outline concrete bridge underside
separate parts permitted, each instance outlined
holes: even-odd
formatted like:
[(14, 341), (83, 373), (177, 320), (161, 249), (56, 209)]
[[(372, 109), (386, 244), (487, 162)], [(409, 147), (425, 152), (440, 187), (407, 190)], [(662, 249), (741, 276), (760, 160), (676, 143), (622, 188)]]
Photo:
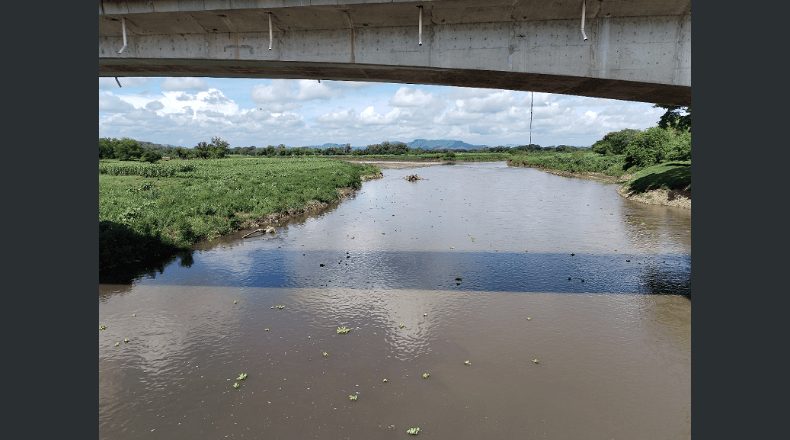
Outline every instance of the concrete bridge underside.
[[(531, 91), (691, 106), (691, 0), (641, 1), (587, 0), (585, 8), (585, 42), (581, 32), (582, 0), (546, 2), (539, 0), (424, 0), (419, 2), (391, 0), (206, 0), (199, 2), (177, 1), (99, 0), (99, 76), (183, 76), (322, 79), (443, 85)], [(418, 6), (422, 6), (422, 45), (418, 45), (420, 27)], [(123, 53), (123, 26), (125, 22), (127, 43)]]

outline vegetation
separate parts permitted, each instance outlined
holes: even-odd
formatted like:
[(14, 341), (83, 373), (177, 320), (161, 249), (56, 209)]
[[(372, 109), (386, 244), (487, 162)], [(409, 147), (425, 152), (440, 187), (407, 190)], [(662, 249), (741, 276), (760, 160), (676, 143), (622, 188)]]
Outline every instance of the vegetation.
[(237, 229), (246, 218), (262, 218), (272, 213), (302, 208), (312, 201), (331, 202), (338, 199), (340, 188), (360, 188), (361, 176), (381, 172), (377, 167), (319, 158), (224, 158), (151, 164), (142, 162), (122, 162), (118, 159), (99, 160), (99, 271), (159, 256), (171, 255), (201, 240), (214, 238)]
[[(595, 172), (615, 177), (620, 177), (625, 174), (633, 174), (645, 170), (646, 174), (635, 174), (628, 183), (632, 189), (663, 187), (667, 189), (690, 189), (691, 133), (691, 108), (657, 104), (654, 107), (667, 109), (656, 126), (643, 130), (626, 129), (606, 134), (602, 139), (594, 143), (588, 151), (559, 152), (560, 148), (548, 152), (536, 149), (520, 153), (507, 161), (509, 165), (561, 170), (578, 173)], [(667, 164), (656, 168), (652, 168), (661, 164)], [(641, 179), (638, 184), (635, 179)]]
[(672, 161), (659, 164), (642, 170), (634, 174), (630, 180), (626, 184), (630, 190), (639, 193), (643, 193), (649, 190), (661, 188), (668, 190), (676, 189), (691, 190), (691, 161)]

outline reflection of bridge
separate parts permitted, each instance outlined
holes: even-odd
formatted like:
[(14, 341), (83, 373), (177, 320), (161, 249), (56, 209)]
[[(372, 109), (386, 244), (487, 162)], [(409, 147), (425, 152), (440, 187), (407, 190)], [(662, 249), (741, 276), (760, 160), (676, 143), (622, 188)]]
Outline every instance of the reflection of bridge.
[(99, 0), (99, 76), (179, 76), (297, 78), (412, 83), (534, 91), (681, 105), (691, 105), (691, 0), (633, 0), (629, 1), (593, 0), (416, 0), (207, 0), (199, 2), (172, 0)]

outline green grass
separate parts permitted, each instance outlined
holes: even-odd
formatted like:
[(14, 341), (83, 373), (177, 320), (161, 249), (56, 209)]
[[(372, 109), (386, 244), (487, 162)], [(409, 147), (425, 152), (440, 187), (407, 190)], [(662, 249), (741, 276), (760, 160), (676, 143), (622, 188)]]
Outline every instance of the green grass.
[(644, 169), (634, 174), (630, 180), (624, 184), (630, 188), (630, 190), (639, 193), (643, 193), (648, 190), (662, 188), (669, 190), (679, 189), (684, 190), (691, 190), (691, 161), (673, 161), (658, 164)]
[(562, 170), (579, 173), (584, 172), (596, 172), (615, 177), (620, 177), (624, 174), (623, 165), (625, 162), (623, 155), (614, 155), (606, 156), (591, 152), (572, 152), (568, 153), (544, 152), (531, 152), (524, 154), (515, 156), (508, 160), (508, 165)]
[(331, 202), (339, 198), (338, 188), (360, 188), (362, 175), (380, 172), (377, 167), (320, 158), (252, 158), (241, 157), (209, 160), (180, 161), (152, 164), (137, 162), (99, 161), (99, 202), (100, 270), (175, 252), (201, 240), (214, 238), (232, 232), (247, 218), (260, 218), (272, 213), (303, 207), (311, 201)]

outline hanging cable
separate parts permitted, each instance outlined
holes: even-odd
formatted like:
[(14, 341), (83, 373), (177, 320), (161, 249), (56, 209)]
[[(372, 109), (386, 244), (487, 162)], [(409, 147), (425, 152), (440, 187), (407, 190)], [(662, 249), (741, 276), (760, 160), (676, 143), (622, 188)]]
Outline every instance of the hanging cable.
[(116, 76), (115, 79), (117, 83), (119, 86), (119, 88), (122, 88), (121, 84)]
[(270, 36), (269, 46), (268, 50), (272, 50), (273, 31), (272, 30), (272, 16), (271, 12), (268, 13), (269, 25), (269, 38)]
[(123, 37), (123, 41), (124, 45), (123, 46), (118, 52), (120, 55), (127, 46), (126, 26), (125, 25), (125, 18), (122, 18), (122, 25)]
[(419, 44), (421, 47), (422, 43), (422, 39), (421, 41), (422, 33), (422, 16), (423, 6), (418, 6), (419, 10)]
[(588, 39), (584, 31), (585, 18), (586, 0), (583, 0), (582, 10), (581, 27), (581, 31), (584, 38), (582, 39), (585, 41)]
[(535, 92), (531, 92), (532, 96), (530, 110), (530, 134), (529, 143), (530, 147), (532, 145), (531, 136), (531, 132), (533, 113), (534, 93)]

